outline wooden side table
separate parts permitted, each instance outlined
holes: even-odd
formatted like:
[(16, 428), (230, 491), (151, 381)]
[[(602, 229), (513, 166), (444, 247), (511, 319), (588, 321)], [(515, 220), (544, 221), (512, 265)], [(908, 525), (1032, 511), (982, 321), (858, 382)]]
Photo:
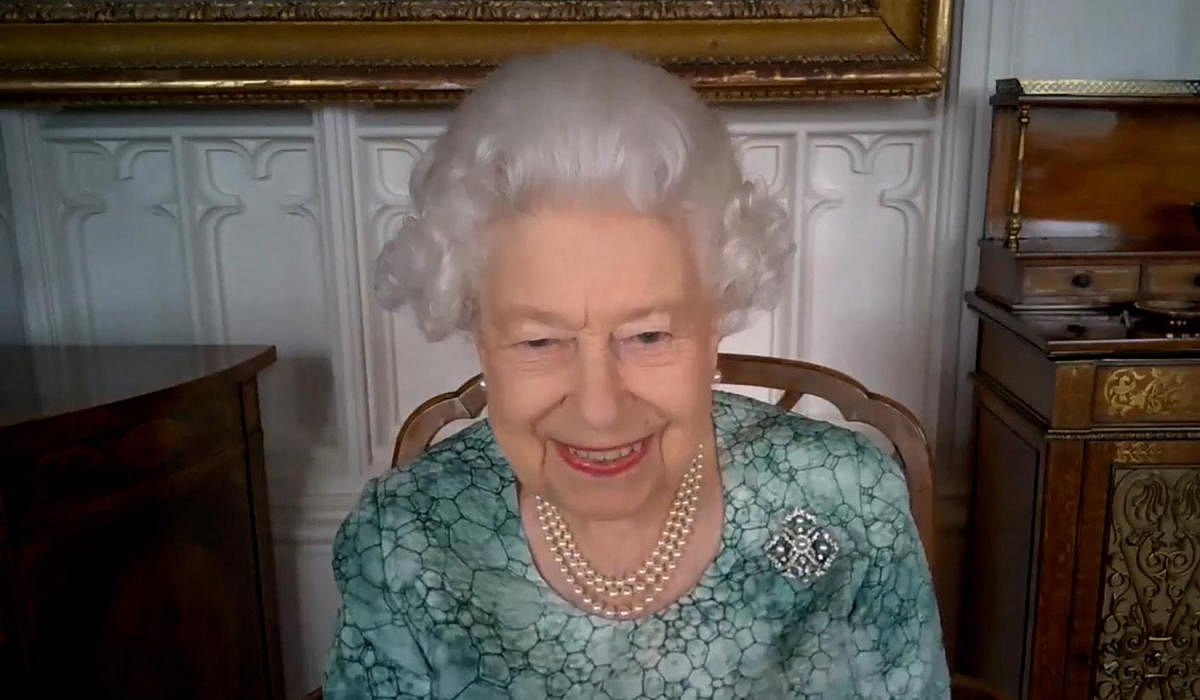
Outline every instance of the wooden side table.
[(157, 347), (0, 347), (0, 675), (13, 697), (164, 698), (283, 698), (283, 691), (256, 375), (275, 361), (274, 347), (218, 346), (161, 346)]

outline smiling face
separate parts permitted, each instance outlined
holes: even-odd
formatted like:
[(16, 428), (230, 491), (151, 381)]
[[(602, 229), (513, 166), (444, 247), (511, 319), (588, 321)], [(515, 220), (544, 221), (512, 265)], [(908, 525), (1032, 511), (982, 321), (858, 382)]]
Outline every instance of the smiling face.
[(488, 385), (489, 415), (498, 441), (522, 486), (578, 518), (605, 520), (628, 517), (671, 498), (700, 443), (711, 444), (711, 382), (718, 338), (716, 313), (702, 280), (690, 240), (654, 218), (567, 206), (543, 208), (490, 229), (492, 251), (483, 280), (476, 343)]

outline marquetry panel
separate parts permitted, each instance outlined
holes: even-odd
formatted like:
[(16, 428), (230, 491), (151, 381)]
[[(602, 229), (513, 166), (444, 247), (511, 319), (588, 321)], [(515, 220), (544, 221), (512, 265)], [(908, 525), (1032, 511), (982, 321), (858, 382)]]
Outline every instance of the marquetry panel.
[(1197, 575), (1200, 571), (1200, 467), (1155, 466), (1145, 467), (1122, 466), (1113, 469), (1110, 518), (1104, 563), (1103, 590), (1095, 658), (1094, 699), (1109, 700), (1136, 697), (1152, 700), (1195, 697), (1200, 685), (1200, 586)]
[(1190, 439), (1147, 438), (1089, 442), (1085, 456), (1081, 511), (1077, 519), (1078, 539), (1071, 598), (1070, 646), (1066, 658), (1065, 700), (1112, 700), (1129, 697), (1164, 699), (1192, 697), (1200, 686), (1200, 669), (1195, 665), (1199, 600), (1196, 582), (1200, 535), (1200, 442)]
[(1136, 366), (1102, 367), (1097, 370), (1096, 387), (1093, 402), (1093, 417), (1098, 422), (1180, 422), (1200, 419), (1200, 366), (1138, 365)]

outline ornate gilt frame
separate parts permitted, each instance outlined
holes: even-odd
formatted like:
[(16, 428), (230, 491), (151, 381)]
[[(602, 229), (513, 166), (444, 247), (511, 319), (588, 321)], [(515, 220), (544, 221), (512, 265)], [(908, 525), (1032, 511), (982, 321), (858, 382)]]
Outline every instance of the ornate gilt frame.
[(493, 66), (508, 55), (576, 43), (609, 43), (654, 59), (687, 78), (708, 98), (721, 101), (774, 100), (836, 96), (912, 96), (937, 94), (942, 88), (949, 51), (950, 0), (315, 0), (46, 0), (0, 4), (0, 102), (65, 104), (280, 103), (351, 101), (390, 103), (441, 103), (455, 100)]

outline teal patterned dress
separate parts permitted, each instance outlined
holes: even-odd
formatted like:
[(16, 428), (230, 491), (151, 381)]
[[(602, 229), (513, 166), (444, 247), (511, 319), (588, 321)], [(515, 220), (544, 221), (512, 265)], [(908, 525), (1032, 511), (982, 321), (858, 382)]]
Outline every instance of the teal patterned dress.
[[(533, 564), (517, 509), (515, 480), (486, 420), (440, 442), (414, 464), (369, 482), (357, 507), (343, 523), (334, 546), (334, 572), (342, 599), (325, 685), (326, 700), (393, 698), (519, 699), (746, 698), (949, 698), (948, 676), (929, 570), (910, 514), (904, 477), (897, 464), (858, 434), (736, 395), (717, 393), (713, 409), (726, 503), (721, 552), (689, 594), (659, 613), (631, 622), (594, 617), (570, 605), (545, 584)], [(765, 555), (765, 548), (793, 508), (804, 509), (837, 544), (838, 553), (825, 573), (806, 580), (784, 576)]]

